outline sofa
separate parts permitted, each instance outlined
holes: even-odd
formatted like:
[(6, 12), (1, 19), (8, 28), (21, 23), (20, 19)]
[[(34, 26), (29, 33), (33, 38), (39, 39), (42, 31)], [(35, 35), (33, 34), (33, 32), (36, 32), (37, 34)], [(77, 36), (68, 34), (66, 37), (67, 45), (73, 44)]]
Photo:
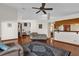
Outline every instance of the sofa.
[(34, 40), (46, 40), (47, 39), (47, 35), (45, 34), (41, 34), (35, 33), (31, 33), (30, 36), (31, 39)]
[(37, 42), (32, 42), (28, 44), (24, 45), (23, 44), (24, 54), (26, 56), (69, 56), (70, 54), (70, 52), (60, 48), (57, 48), (53, 46), (48, 45), (44, 43), (39, 42), (35, 41)]

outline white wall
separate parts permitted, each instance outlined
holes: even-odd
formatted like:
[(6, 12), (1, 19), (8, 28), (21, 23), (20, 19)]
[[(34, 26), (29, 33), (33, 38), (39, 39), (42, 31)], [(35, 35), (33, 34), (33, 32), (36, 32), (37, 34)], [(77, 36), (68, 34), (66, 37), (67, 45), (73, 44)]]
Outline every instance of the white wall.
[(58, 16), (60, 17), (56, 16), (51, 17), (53, 16), (50, 17), (50, 22), (53, 22), (62, 20), (66, 20), (75, 18), (79, 18), (79, 13), (75, 14), (74, 14), (63, 16)]
[(61, 27), (60, 25), (58, 29), (62, 31), (64, 31), (64, 28), (62, 24)]
[(75, 32), (54, 32), (54, 39), (59, 41), (72, 43), (75, 44), (79, 45), (79, 32), (78, 34)]
[(37, 32), (37, 21), (33, 20), (31, 22), (31, 32)]
[[(32, 32), (36, 32), (40, 34), (46, 34), (48, 37), (48, 24), (47, 20), (39, 20), (32, 23), (31, 33)], [(39, 24), (42, 24), (42, 29), (39, 29)]]
[(1, 4), (0, 5), (0, 21), (13, 20), (17, 20), (17, 10), (8, 6)]
[[(2, 20), (3, 21), (6, 21), (11, 20), (9, 21), (13, 20), (17, 20), (17, 13), (16, 9), (10, 7), (2, 4), (0, 4), (0, 21), (0, 25)], [(1, 36), (1, 31), (2, 30), (0, 29), (0, 38)], [(0, 26), (0, 27), (1, 28), (1, 25)]]
[[(14, 39), (18, 38), (18, 25), (16, 21), (3, 21), (5, 22), (1, 22), (1, 40), (3, 40)], [(8, 25), (11, 24), (11, 26)]]
[[(47, 20), (18, 20), (18, 22), (24, 23), (22, 22), (27, 22), (31, 23), (31, 28), (30, 29), (31, 33), (34, 32), (36, 32), (40, 34), (46, 34), (48, 37), (48, 24)], [(39, 24), (42, 24), (43, 25), (41, 30), (40, 28), (39, 30)]]
[[(70, 24), (70, 30), (73, 31), (79, 31), (79, 24)], [(62, 24), (61, 27), (60, 25), (58, 29), (60, 30), (63, 30), (64, 32), (64, 28)]]
[[(32, 23), (28, 22), (21, 22), (22, 26), (22, 32), (26, 32), (27, 34), (27, 36), (30, 32), (30, 27), (31, 29), (30, 24)], [(27, 26), (24, 26), (24, 23), (27, 23)]]
[(79, 24), (71, 24), (70, 27), (71, 27), (71, 31), (79, 31)]
[[(29, 19), (28, 20), (18, 20), (18, 22), (22, 24), (22, 29), (24, 29), (26, 31), (27, 34), (27, 31), (31, 31), (31, 28), (33, 28), (34, 27), (35, 29), (34, 24), (33, 24), (34, 22), (36, 23), (35, 20), (29, 20)], [(31, 27), (30, 26), (24, 27), (24, 23), (30, 23), (31, 24)], [(33, 30), (33, 29), (32, 30)]]

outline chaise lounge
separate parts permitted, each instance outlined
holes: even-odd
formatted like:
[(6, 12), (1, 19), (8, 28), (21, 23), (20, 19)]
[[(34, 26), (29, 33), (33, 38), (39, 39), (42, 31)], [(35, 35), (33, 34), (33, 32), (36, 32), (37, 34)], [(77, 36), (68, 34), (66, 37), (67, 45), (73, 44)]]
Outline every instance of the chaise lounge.
[[(0, 56), (23, 56), (23, 48), (17, 43), (13, 42), (8, 44), (4, 44), (3, 42), (0, 42)], [(0, 39), (0, 41), (1, 41), (1, 40)]]

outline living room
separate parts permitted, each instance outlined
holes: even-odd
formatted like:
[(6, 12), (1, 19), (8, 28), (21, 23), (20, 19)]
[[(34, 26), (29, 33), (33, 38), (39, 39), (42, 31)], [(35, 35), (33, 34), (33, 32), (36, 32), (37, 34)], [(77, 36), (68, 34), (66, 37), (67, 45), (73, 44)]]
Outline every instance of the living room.
[[(61, 48), (72, 53), (71, 54), (73, 57), (74, 55), (78, 56), (79, 55), (78, 51), (79, 53), (79, 46), (78, 42), (79, 44), (78, 37), (78, 27), (79, 21), (72, 21), (73, 18), (73, 20), (77, 20), (79, 19), (79, 15), (78, 10), (79, 10), (78, 6), (79, 4), (77, 3), (78, 4), (72, 3), (73, 4), (68, 3), (64, 4), (66, 3), (60, 3), (62, 4), (57, 3), (53, 4), (55, 3), (2, 3), (0, 5), (1, 10), (0, 8), (0, 33), (1, 41), (6, 44), (9, 44), (14, 45), (10, 43), (13, 43), (14, 42), (18, 44), (18, 46), (20, 45), (24, 45), (23, 49), (24, 48), (25, 50), (25, 45), (26, 45), (32, 42), (33, 40), (33, 42), (38, 41), (44, 44), (45, 44), (59, 48)], [(65, 28), (69, 31), (65, 31), (66, 34), (62, 33), (65, 32), (60, 30), (64, 30), (63, 28), (65, 27), (61, 26), (60, 25), (61, 23), (61, 25), (63, 24), (67, 25), (72, 24), (72, 29), (71, 27), (72, 32), (71, 30), (72, 33), (68, 32), (71, 31), (67, 28)], [(41, 8), (40, 6), (42, 6), (44, 4), (45, 4), (45, 8), (49, 8), (52, 10), (45, 10), (45, 12), (43, 12), (43, 8), (42, 11), (38, 12), (39, 10), (38, 8), (42, 9)], [(24, 54), (23, 51), (19, 51), (22, 53), (18, 53), (22, 55)], [(64, 20), (69, 20), (71, 21), (66, 21), (63, 23), (62, 21)], [(32, 7), (37, 7), (37, 9), (33, 9)], [(60, 26), (61, 27), (56, 28), (56, 26)], [(22, 50), (23, 50), (22, 47), (17, 47), (20, 48)], [(44, 49), (40, 47), (40, 51), (42, 49)], [(73, 26), (76, 24), (77, 24), (77, 26)], [(50, 56), (50, 54), (54, 55), (51, 53), (49, 53)], [(37, 55), (35, 54), (30, 54), (33, 55)], [(4, 55), (6, 54), (2, 54), (0, 55)], [(35, 47), (39, 48), (38, 46)], [(45, 14), (46, 11), (47, 14)], [(60, 22), (60, 24), (59, 24), (58, 22)], [(39, 45), (37, 44), (36, 42), (35, 44)], [(36, 14), (37, 11), (38, 13)], [(69, 35), (71, 36), (66, 36)], [(26, 57), (26, 52), (25, 55)], [(39, 55), (38, 52), (37, 54)], [(75, 11), (74, 9), (75, 7)], [(71, 23), (68, 23), (69, 22)]]

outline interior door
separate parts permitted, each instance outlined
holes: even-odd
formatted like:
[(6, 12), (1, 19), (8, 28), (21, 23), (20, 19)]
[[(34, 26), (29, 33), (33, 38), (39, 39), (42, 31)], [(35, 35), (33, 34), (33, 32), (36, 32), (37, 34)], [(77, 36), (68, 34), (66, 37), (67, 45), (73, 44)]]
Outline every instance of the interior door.
[(22, 36), (22, 24), (20, 23), (18, 23), (18, 36)]

